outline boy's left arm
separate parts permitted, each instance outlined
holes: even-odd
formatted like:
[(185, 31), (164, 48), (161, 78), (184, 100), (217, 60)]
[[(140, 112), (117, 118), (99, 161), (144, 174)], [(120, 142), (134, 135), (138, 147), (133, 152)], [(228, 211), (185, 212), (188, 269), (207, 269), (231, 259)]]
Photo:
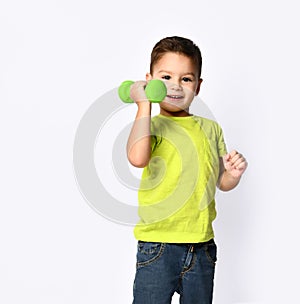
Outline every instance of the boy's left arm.
[(240, 180), (242, 175), (245, 171), (248, 165), (246, 160), (243, 156), (243, 155), (239, 153), (235, 150), (232, 151), (221, 158), (220, 159), (220, 171), (218, 183), (218, 188), (223, 191), (227, 191), (231, 190), (237, 186)]

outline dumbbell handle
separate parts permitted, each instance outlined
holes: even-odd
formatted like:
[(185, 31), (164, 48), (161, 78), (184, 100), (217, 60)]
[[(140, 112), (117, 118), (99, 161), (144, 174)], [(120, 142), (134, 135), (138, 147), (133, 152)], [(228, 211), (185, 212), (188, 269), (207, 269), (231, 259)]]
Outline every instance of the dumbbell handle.
[[(146, 96), (150, 102), (154, 103), (158, 103), (164, 100), (166, 96), (167, 92), (167, 89), (163, 81), (162, 81), (158, 79), (154, 79), (149, 81), (145, 89)], [(118, 89), (118, 94), (121, 100), (125, 103), (134, 103), (134, 102), (130, 97), (130, 91), (131, 85), (135, 82), (130, 80), (125, 80), (127, 81), (122, 82)]]

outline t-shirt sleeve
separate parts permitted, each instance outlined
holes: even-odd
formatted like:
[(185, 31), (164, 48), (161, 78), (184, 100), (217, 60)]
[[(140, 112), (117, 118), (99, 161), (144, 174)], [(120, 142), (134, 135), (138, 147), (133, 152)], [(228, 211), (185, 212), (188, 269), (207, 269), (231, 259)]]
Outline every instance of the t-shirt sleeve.
[(151, 150), (152, 154), (153, 152), (159, 144), (161, 140), (160, 131), (154, 118), (153, 120), (152, 118), (151, 123)]
[(151, 152), (153, 152), (154, 151), (156, 147), (158, 142), (157, 137), (156, 135), (151, 135)]
[(224, 136), (222, 128), (218, 125), (217, 126), (217, 135), (218, 151), (219, 157), (221, 157), (227, 154), (227, 148), (225, 143)]

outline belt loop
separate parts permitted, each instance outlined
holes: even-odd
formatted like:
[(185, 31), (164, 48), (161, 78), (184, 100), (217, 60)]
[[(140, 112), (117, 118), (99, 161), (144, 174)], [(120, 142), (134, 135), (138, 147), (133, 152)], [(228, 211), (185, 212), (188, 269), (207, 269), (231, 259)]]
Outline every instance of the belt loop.
[(194, 245), (192, 244), (190, 248), (190, 252), (193, 253), (194, 249)]

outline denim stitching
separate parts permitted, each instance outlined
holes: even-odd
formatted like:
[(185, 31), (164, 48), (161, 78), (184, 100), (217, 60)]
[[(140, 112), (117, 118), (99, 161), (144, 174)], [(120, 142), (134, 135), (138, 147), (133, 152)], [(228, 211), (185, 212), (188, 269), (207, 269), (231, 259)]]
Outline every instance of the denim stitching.
[(183, 277), (185, 273), (189, 272), (194, 266), (195, 264), (196, 258), (196, 254), (194, 254), (194, 255), (191, 262), (189, 267), (181, 272), (181, 277)]
[(160, 248), (159, 251), (156, 256), (147, 261), (143, 262), (137, 262), (136, 265), (137, 268), (142, 266), (146, 266), (150, 264), (155, 261), (162, 255), (165, 248), (165, 243), (162, 243)]
[[(191, 270), (194, 266), (196, 261), (197, 256), (196, 252), (194, 252), (193, 255), (192, 259), (188, 268), (183, 270), (180, 275), (182, 276), (180, 277), (183, 277), (185, 273), (186, 273)], [(195, 250), (195, 248), (193, 249)]]
[(209, 261), (212, 265), (214, 267), (215, 267), (216, 261), (213, 260), (208, 251), (208, 247), (207, 244), (204, 248), (205, 253)]

